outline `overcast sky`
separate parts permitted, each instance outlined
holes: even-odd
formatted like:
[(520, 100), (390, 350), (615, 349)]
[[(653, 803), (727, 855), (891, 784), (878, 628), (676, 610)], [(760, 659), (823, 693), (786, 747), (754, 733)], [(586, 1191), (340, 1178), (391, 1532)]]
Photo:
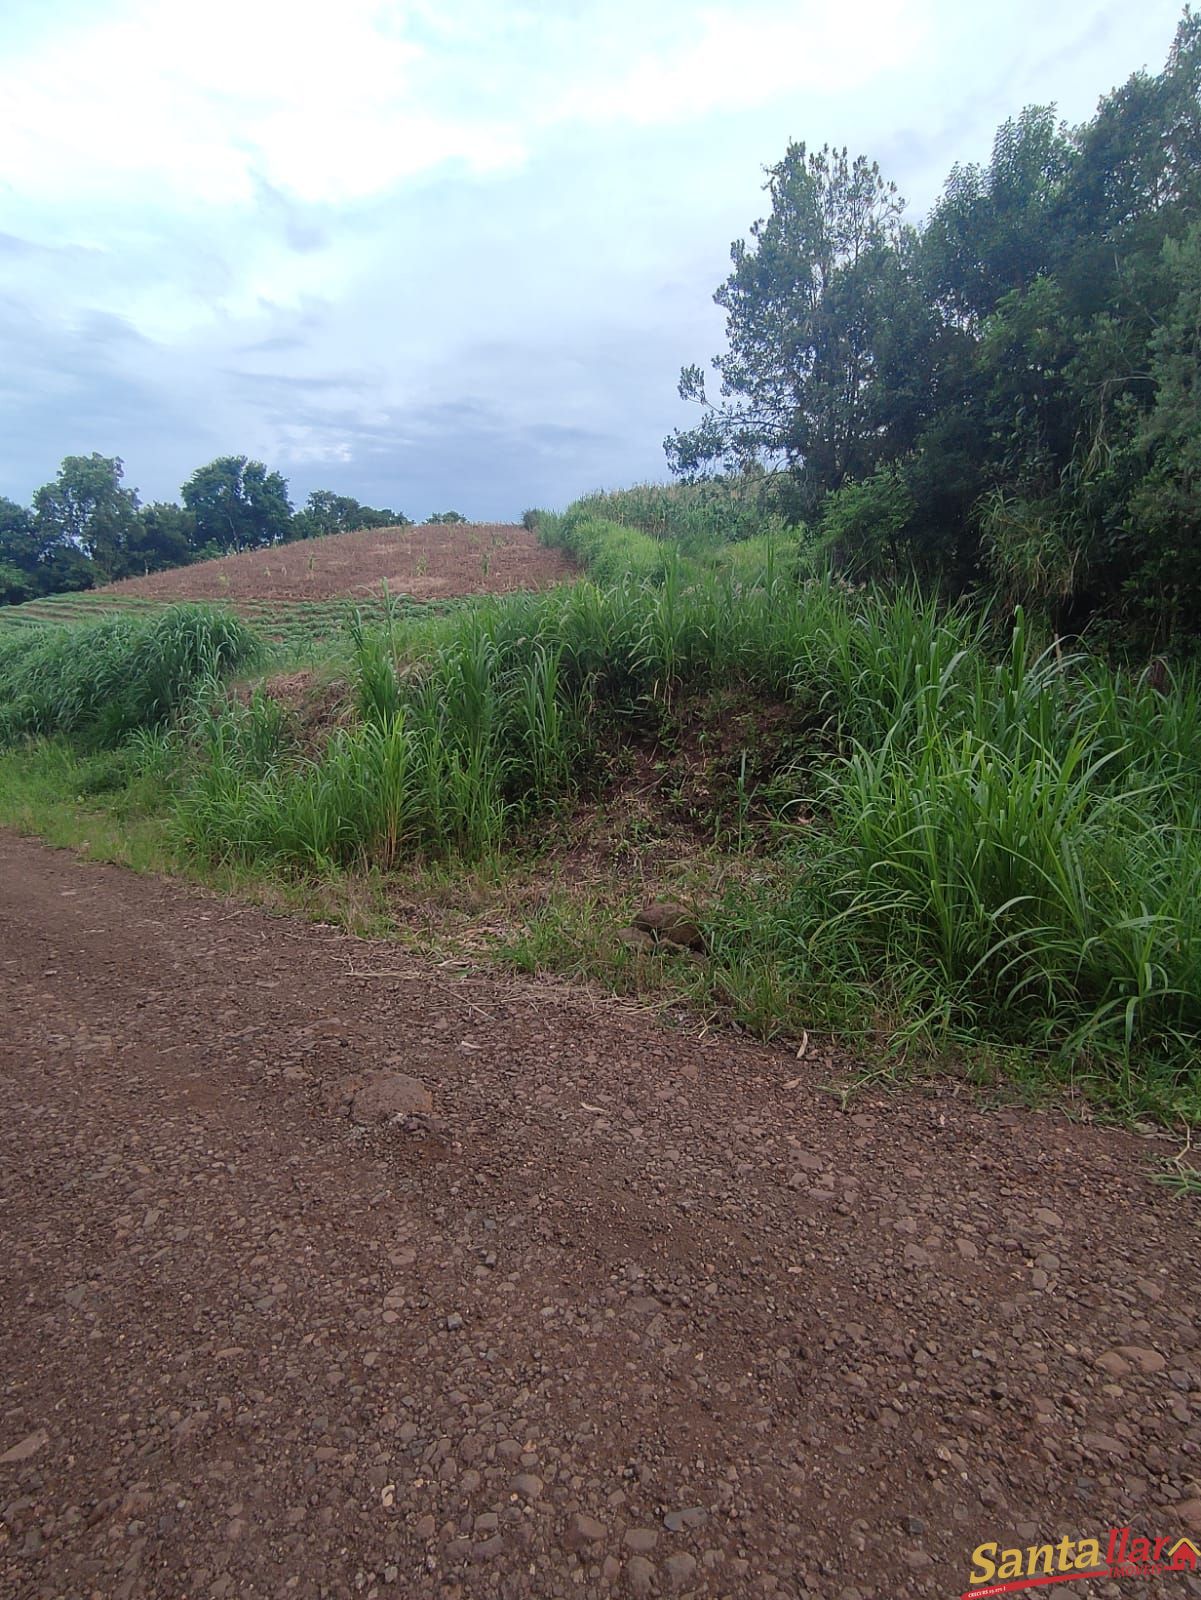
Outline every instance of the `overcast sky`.
[(693, 417), (674, 392), (680, 366), (721, 349), (722, 321), (711, 294), (728, 270), (730, 244), (763, 210), (762, 171), (794, 138), (874, 156), (921, 216), (955, 160), (986, 159), (997, 123), (1029, 102), (1054, 102), (1070, 122), (1089, 117), (1099, 96), (1141, 66), (1160, 69), (1182, 7), (1173, 0), (1005, 0), (989, 8), (951, 0), (752, 0), (707, 6), (670, 0), (565, 0), (522, 6), (459, 0), (2, 0), (0, 7), (0, 492), (24, 502), (69, 453), (119, 454), (143, 499), (174, 498), (191, 469), (221, 453), (248, 453), (285, 472), (295, 501), (323, 486), (421, 518), (438, 509), (509, 520), (531, 504), (559, 506), (587, 490), (665, 476), (662, 436)]

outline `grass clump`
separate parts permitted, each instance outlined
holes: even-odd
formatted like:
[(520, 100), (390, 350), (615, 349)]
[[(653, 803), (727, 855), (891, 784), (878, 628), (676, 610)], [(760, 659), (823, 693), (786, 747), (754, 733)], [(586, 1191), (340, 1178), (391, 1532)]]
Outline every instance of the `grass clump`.
[[(951, 615), (921, 644), (922, 629), (907, 629), (913, 649), (879, 649), (893, 627), (874, 605), (825, 670), (838, 680), (836, 753), (806, 773), (805, 794), (814, 825), (786, 849), (796, 866), (789, 892), (728, 903), (720, 920), (719, 957), (731, 964), (733, 992), (749, 991), (751, 1020), (788, 1013), (787, 994), (801, 998), (810, 1018), (832, 1027), (929, 1045), (987, 1039), (1038, 1056), (1043, 1071), (1094, 1083), (1124, 1103), (1192, 1116), (1198, 1111), (1197, 1045), (1201, 1035), (1201, 738), (1186, 711), (1196, 691), (1191, 682), (1166, 698), (1095, 663), (1033, 653), (1020, 618), (1001, 660), (970, 643), (971, 626)], [(778, 992), (765, 1007), (739, 971), (769, 975)], [(871, 611), (885, 628), (872, 639)]]
[(548, 806), (568, 789), (584, 755), (585, 698), (565, 686), (560, 652), (534, 639), (528, 649), (504, 648), (495, 625), (506, 609), (498, 605), (442, 624), (434, 653), (406, 665), (397, 654), (403, 629), (356, 627), (352, 634), (359, 722), (335, 733), (317, 762), (282, 739), (269, 704), (256, 696), (247, 707), (229, 701), (196, 717), (191, 737), (191, 779), (180, 802), (180, 819), (191, 845), (226, 860), (269, 861), (319, 870), (352, 863), (390, 866), (404, 857), (453, 855), (474, 860), (496, 851), (516, 819)]
[(135, 730), (162, 726), (188, 701), (203, 681), (251, 664), (259, 656), (260, 644), (251, 629), (227, 612), (199, 607), (180, 607), (147, 619), (124, 615), (73, 628), (38, 627), (0, 637), (0, 742), (10, 742), (24, 735), (76, 735), (102, 746), (114, 746)]

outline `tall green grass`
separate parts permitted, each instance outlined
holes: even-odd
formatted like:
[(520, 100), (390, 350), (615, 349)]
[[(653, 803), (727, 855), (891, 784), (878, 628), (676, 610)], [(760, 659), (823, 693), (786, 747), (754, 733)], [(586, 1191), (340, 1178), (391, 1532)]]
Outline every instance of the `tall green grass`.
[(566, 518), (597, 519), (626, 528), (637, 529), (659, 541), (675, 542), (685, 554), (696, 556), (733, 542), (764, 536), (782, 537), (788, 530), (781, 488), (777, 479), (765, 474), (746, 474), (689, 484), (643, 484), (625, 489), (591, 494), (572, 504)]
[(31, 734), (82, 735), (101, 745), (115, 745), (134, 730), (163, 725), (187, 702), (201, 682), (251, 664), (261, 652), (256, 634), (228, 612), (197, 607), (179, 607), (148, 619), (124, 615), (72, 628), (38, 627), (0, 636), (0, 742)]
[(1095, 663), (1036, 654), (1019, 619), (1005, 655), (989, 653), (980, 626), (902, 598), (896, 605), (874, 600), (857, 611), (859, 627), (818, 631), (824, 661), (799, 663), (797, 689), (815, 690), (840, 727), (835, 756), (806, 774), (807, 810), (816, 820), (789, 849), (796, 867), (792, 893), (763, 904), (731, 902), (718, 935), (720, 953), (732, 966), (769, 971), (777, 991), (806, 1006), (813, 1021), (941, 1042), (986, 1039), (1042, 1053), (1080, 1079), (1100, 1078), (1132, 1103), (1155, 1081), (1156, 1104), (1198, 1108), (1197, 1048), (1201, 1033), (1201, 744), (1192, 679), (1167, 697)]
[[(969, 1041), (1016, 1049), (1124, 1104), (1196, 1114), (1201, 1033), (1201, 683), (1183, 670), (1161, 692), (1142, 677), (1092, 658), (1043, 651), (1020, 617), (1012, 627), (908, 590), (887, 594), (825, 578), (799, 582), (772, 537), (744, 542), (741, 561), (684, 559), (673, 545), (631, 529), (601, 540), (624, 568), (619, 580), (484, 600), (445, 616), (356, 621), (348, 641), (356, 716), (318, 749), (265, 694), (227, 694), (217, 679), (255, 659), (255, 637), (228, 615), (187, 608), (159, 617), (17, 634), (0, 642), (0, 734), (63, 734), (129, 750), (174, 791), (174, 827), (188, 850), (211, 861), (321, 874), (354, 863), (394, 868), (413, 859), (484, 859), (551, 835), (556, 811), (604, 780), (609, 751), (626, 736), (655, 729), (681, 697), (713, 691), (792, 706), (786, 741), (760, 768), (771, 776), (757, 795), (740, 778), (738, 838), (751, 811), (769, 814), (773, 872), (709, 908), (710, 990), (758, 1032), (813, 1026), (937, 1047)], [(656, 557), (634, 577), (625, 568), (642, 538)]]
[[(800, 575), (804, 550), (799, 532), (786, 528), (781, 517), (747, 511), (735, 519), (723, 501), (699, 510), (687, 499), (676, 501), (676, 492), (690, 486), (648, 488), (586, 498), (560, 514), (536, 513), (535, 525), (541, 542), (567, 552), (602, 588), (624, 584), (662, 584), (672, 571), (693, 579), (708, 571), (728, 575), (745, 588), (771, 582), (775, 575)], [(661, 498), (666, 514), (655, 512)]]
[(711, 682), (734, 673), (785, 694), (796, 659), (789, 642), (800, 611), (797, 591), (779, 582), (747, 596), (734, 583), (711, 576), (698, 586), (688, 586), (674, 557), (656, 588), (627, 582), (608, 589), (585, 583), (550, 592), (497, 599), (421, 627), (355, 628), (352, 647), (360, 725), (337, 734), (319, 762), (281, 747), (277, 761), (261, 762), (261, 728), (265, 707), (227, 704), (195, 720), (193, 777), (180, 806), (185, 833), (194, 845), (219, 856), (284, 861), (319, 868), (355, 859), (391, 863), (406, 852), (481, 854), (518, 835), (524, 822), (573, 794), (596, 763), (600, 734), (611, 725), (627, 725), (684, 682)]
[(179, 821), (190, 844), (224, 860), (267, 860), (320, 870), (356, 861), (390, 866), (406, 856), (457, 855), (470, 860), (496, 852), (510, 827), (571, 790), (585, 758), (586, 694), (566, 684), (559, 652), (534, 639), (515, 642), (495, 626), (507, 611), (500, 603), (441, 626), (437, 651), (406, 661), (399, 652), (404, 630), (357, 628), (353, 636), (359, 724), (336, 732), (317, 762), (280, 739), (271, 751), (272, 708), (258, 696), (247, 705), (229, 702), (200, 711), (191, 728), (191, 778), (179, 805)]
[(803, 713), (787, 767), (772, 780), (776, 847), (793, 868), (787, 893), (740, 894), (712, 915), (713, 980), (739, 1015), (762, 1031), (801, 1022), (941, 1044), (980, 1038), (1040, 1051), (1060, 1068), (1127, 1094), (1154, 1076), (1162, 1104), (1196, 1093), (1196, 1049), (1201, 1036), (1201, 730), (1196, 680), (1179, 679), (1166, 695), (1094, 661), (1039, 652), (1021, 621), (1000, 641), (987, 618), (947, 609), (911, 590), (890, 596), (820, 580), (801, 585), (763, 570), (754, 584), (668, 562), (657, 584), (590, 585), (492, 601), (435, 624), (360, 632), (355, 643), (360, 724), (337, 734), (318, 762), (280, 748), (264, 763), (253, 708), (227, 706), (209, 725), (180, 809), (193, 844), (217, 855), (319, 868), (354, 860), (393, 864), (413, 855), (479, 856), (528, 841), (531, 826), (598, 772), (602, 740), (654, 718), (676, 693), (739, 685), (749, 695), (793, 702)]
[(625, 526), (603, 517), (574, 508), (561, 516), (544, 516), (537, 525), (540, 542), (563, 550), (584, 567), (595, 582), (601, 585), (614, 585), (627, 581), (653, 583), (661, 580), (675, 553), (672, 546), (632, 526)]

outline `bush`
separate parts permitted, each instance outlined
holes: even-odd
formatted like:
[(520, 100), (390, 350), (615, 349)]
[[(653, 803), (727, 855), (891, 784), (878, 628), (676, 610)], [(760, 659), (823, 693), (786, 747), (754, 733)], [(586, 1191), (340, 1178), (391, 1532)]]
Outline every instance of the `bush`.
[(915, 502), (899, 467), (890, 466), (881, 468), (863, 481), (850, 482), (827, 497), (822, 514), (820, 548), (835, 567), (852, 575), (897, 580), (912, 561), (907, 537), (915, 512)]

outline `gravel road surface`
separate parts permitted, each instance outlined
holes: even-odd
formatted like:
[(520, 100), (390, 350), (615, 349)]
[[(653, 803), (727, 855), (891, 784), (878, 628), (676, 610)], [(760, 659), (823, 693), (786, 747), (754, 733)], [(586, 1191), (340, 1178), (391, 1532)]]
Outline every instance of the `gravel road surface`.
[[(870, 1091), (843, 1108), (825, 1088), (840, 1063), (684, 1029), (567, 988), (475, 977), (419, 963), (405, 952), (3, 836), (0, 848), (0, 1594), (34, 1600), (672, 1595), (844, 1600), (962, 1593), (974, 1547), (1099, 1536), (1115, 1523), (1155, 1537), (1201, 1534), (1201, 1389), (1196, 1206), (1147, 1181), (1154, 1146), (1130, 1133), (1077, 1125), (1056, 1113), (990, 1109), (969, 1089)], [(1065, 1593), (1201, 1594), (1197, 1578), (1080, 1581)]]

